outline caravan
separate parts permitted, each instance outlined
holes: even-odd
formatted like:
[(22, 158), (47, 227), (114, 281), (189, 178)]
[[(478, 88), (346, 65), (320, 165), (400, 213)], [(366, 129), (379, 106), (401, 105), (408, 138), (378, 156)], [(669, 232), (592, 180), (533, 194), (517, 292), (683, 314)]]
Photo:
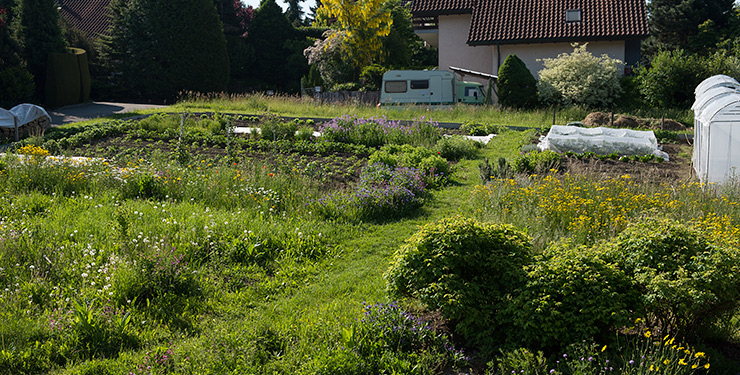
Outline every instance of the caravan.
[(406, 71), (398, 70), (392, 70), (384, 73), (380, 97), (380, 105), (384, 106), (391, 105), (429, 105), (433, 106), (452, 105), (456, 103), (481, 104), (485, 103), (485, 92), (484, 87), (481, 83), (458, 80), (452, 72), (444, 70), (410, 70)]

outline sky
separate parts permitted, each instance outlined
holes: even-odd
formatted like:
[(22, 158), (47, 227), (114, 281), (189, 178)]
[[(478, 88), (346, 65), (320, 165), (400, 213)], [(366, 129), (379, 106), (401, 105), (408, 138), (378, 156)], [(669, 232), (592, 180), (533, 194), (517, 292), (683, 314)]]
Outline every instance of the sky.
[[(315, 6), (316, 2), (315, 0), (306, 0), (301, 3), (302, 8), (305, 14), (310, 13), (309, 8)], [(254, 7), (254, 8), (258, 8), (261, 0), (241, 0), (244, 4), (248, 6), (250, 5)], [(283, 0), (276, 0), (276, 3), (282, 7), (284, 11), (287, 9), (287, 3)]]

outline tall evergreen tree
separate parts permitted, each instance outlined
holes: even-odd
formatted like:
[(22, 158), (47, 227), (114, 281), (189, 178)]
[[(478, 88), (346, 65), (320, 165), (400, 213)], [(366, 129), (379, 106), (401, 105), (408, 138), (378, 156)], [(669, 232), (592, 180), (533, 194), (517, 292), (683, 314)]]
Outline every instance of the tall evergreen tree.
[(301, 25), (304, 11), (303, 13), (300, 3), (305, 0), (284, 0), (288, 5), (285, 15), (292, 24), (292, 25), (296, 27)]
[(260, 5), (250, 25), (247, 39), (254, 57), (249, 69), (252, 80), (257, 86), (292, 91), (296, 91), (300, 84), (300, 78), (308, 72), (308, 64), (302, 52), (309, 44), (299, 35), (284, 14), (281, 7), (273, 0), (263, 0)]
[(65, 45), (59, 23), (59, 15), (54, 0), (19, 0), (13, 11), (13, 36), (19, 46), (22, 58), (26, 61), (28, 69), (34, 77), (37, 95), (42, 98), (45, 85), (47, 62), (49, 53), (65, 52)]
[(173, 0), (166, 2), (155, 0), (113, 0), (111, 4), (112, 24), (109, 31), (110, 37), (104, 39), (102, 57), (111, 71), (118, 78), (116, 83), (124, 90), (124, 94), (142, 100), (166, 101), (174, 99), (183, 91), (213, 92), (225, 90), (229, 77), (229, 65), (224, 34), (213, 0)]

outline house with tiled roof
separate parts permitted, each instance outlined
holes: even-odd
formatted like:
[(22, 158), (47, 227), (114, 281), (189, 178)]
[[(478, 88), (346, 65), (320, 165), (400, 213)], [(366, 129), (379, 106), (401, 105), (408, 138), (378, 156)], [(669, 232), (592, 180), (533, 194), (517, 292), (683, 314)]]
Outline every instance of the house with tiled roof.
[(508, 55), (515, 54), (522, 59), (536, 78), (543, 66), (539, 59), (555, 57), (560, 54), (573, 51), (571, 44), (588, 42), (588, 51), (598, 56), (605, 54), (625, 62), (627, 67), (635, 65), (640, 60), (640, 44), (649, 34), (645, 0), (412, 0), (411, 11), (414, 17), (415, 32), (427, 42), (439, 49), (439, 69), (447, 69), (451, 66), (495, 74)]
[(59, 11), (60, 16), (75, 28), (83, 33), (92, 40), (98, 39), (101, 35), (105, 35), (110, 24), (110, 21), (108, 8), (111, 0), (56, 0), (57, 7)]

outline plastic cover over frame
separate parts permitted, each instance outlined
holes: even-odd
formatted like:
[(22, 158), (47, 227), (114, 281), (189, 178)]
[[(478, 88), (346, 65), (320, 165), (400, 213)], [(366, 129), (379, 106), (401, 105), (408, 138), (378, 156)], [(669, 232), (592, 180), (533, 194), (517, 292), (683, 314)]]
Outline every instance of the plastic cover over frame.
[(593, 128), (584, 128), (572, 126), (553, 125), (548, 134), (540, 139), (539, 148), (543, 150), (551, 150), (557, 152), (570, 152), (579, 153), (592, 152), (602, 155), (616, 154), (621, 155), (653, 155), (668, 160), (668, 155), (659, 149), (656, 137), (652, 131), (642, 131), (627, 129), (617, 129), (601, 127)]

